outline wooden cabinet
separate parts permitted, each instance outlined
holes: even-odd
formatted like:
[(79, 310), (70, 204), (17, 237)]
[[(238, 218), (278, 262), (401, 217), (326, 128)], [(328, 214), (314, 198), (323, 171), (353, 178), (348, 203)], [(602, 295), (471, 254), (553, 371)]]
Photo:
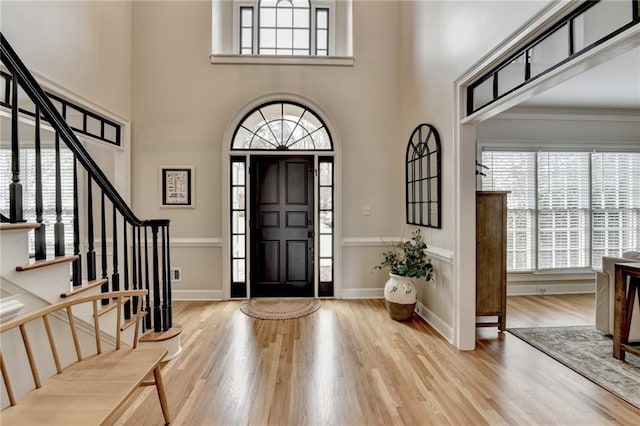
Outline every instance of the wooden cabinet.
[[(506, 233), (507, 223), (507, 192), (499, 191), (486, 192), (481, 190), (476, 197), (476, 326), (497, 326), (500, 331), (504, 331), (506, 326), (506, 257), (507, 237)], [(498, 317), (495, 321), (484, 317)]]

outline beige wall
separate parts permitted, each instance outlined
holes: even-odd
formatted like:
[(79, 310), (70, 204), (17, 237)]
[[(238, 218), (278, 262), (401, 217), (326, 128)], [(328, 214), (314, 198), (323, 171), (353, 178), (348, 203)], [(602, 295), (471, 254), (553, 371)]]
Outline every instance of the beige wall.
[[(26, 65), (36, 76), (48, 91), (55, 92), (77, 104), (94, 111), (124, 125), (123, 134), (123, 147), (119, 148), (98, 142), (91, 142), (85, 145), (125, 199), (129, 198), (129, 183), (128, 122), (131, 112), (131, 21), (132, 13), (130, 1), (57, 1), (3, 0), (0, 4), (0, 25), (3, 34)], [(19, 134), (32, 134), (28, 131)]]
[[(402, 191), (404, 136), (398, 132), (400, 22), (397, 2), (355, 2), (354, 7), (354, 66), (211, 65), (209, 59), (211, 48), (211, 1), (187, 2), (135, 2), (133, 8), (133, 191), (134, 209), (144, 217), (166, 217), (172, 219), (172, 238), (221, 238), (224, 234), (222, 193), (225, 178), (222, 173), (229, 141), (224, 138), (225, 130), (235, 115), (258, 98), (278, 93), (291, 93), (318, 105), (337, 134), (342, 165), (342, 211), (337, 212), (337, 220), (342, 221), (343, 237), (375, 237), (401, 234), (404, 200)], [(227, 260), (220, 247), (192, 248), (178, 247), (173, 265), (182, 267), (185, 279), (175, 289), (221, 291), (222, 271), (211, 266)], [(196, 165), (196, 209), (159, 209), (158, 204), (158, 165)], [(382, 288), (385, 274), (371, 272), (380, 252), (379, 248), (344, 247), (342, 259), (345, 271), (342, 278), (344, 288)], [(372, 216), (360, 217), (360, 205), (371, 205)], [(208, 272), (206, 281), (201, 278), (203, 270)]]
[[(454, 80), (537, 11), (548, 1), (355, 1), (353, 5), (353, 42), (354, 66), (211, 65), (209, 58), (211, 51), (211, 1), (82, 2), (2, 2), (2, 30), (32, 69), (70, 90), (132, 120), (132, 196), (134, 211), (141, 217), (172, 219), (172, 239), (181, 241), (172, 254), (172, 265), (182, 267), (183, 279), (174, 289), (212, 296), (222, 296), (222, 264), (227, 260), (219, 244), (202, 244), (202, 239), (219, 241), (224, 235), (223, 210), (223, 166), (227, 160), (225, 132), (239, 112), (258, 98), (279, 93), (294, 94), (320, 107), (340, 142), (342, 208), (337, 214), (344, 238), (361, 239), (410, 234), (404, 223), (404, 151), (409, 134), (418, 123), (429, 122), (439, 129), (443, 144), (443, 229), (423, 231), (429, 244), (454, 251), (457, 234), (455, 219)], [(385, 273), (372, 271), (382, 247), (351, 244), (342, 247), (342, 287), (356, 295), (383, 288)], [(158, 167), (162, 165), (196, 165), (196, 209), (160, 209), (158, 199)], [(446, 329), (455, 327), (454, 266), (436, 261), (437, 283), (419, 284), (420, 300)], [(371, 205), (372, 216), (360, 216), (361, 205)], [(461, 283), (461, 291), (474, 283)], [(471, 144), (463, 149), (476, 151)]]
[[(433, 1), (401, 2), (401, 25), (403, 44), (401, 59), (403, 79), (400, 115), (403, 139), (407, 139), (414, 127), (423, 122), (431, 123), (438, 129), (442, 140), (443, 158), (443, 223), (441, 230), (428, 230), (424, 233), (428, 243), (454, 251), (457, 234), (455, 219), (456, 197), (454, 138), (454, 100), (457, 95), (454, 90), (454, 81), (472, 65), (520, 26), (547, 2), (542, 1)], [(444, 327), (454, 327), (454, 298), (453, 265), (435, 261), (437, 283), (419, 286), (420, 300), (435, 316), (444, 322)], [(474, 283), (460, 283), (460, 291), (465, 291), (465, 287)], [(471, 145), (465, 148), (475, 152), (475, 146)], [(454, 252), (454, 263), (459, 254)]]
[(0, 7), (0, 21), (2, 32), (30, 70), (87, 99), (126, 118), (130, 117), (131, 67), (131, 3), (124, 1), (56, 1), (2, 0)]

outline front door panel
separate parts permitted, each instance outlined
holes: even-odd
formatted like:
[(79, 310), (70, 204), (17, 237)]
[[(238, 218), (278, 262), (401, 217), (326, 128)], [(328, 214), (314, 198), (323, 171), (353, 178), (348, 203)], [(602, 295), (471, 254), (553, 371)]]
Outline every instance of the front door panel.
[(313, 297), (313, 263), (314, 231), (313, 157), (300, 156), (292, 157), (258, 156), (251, 158), (251, 204), (252, 208), (251, 227), (252, 236), (251, 255), (251, 297)]

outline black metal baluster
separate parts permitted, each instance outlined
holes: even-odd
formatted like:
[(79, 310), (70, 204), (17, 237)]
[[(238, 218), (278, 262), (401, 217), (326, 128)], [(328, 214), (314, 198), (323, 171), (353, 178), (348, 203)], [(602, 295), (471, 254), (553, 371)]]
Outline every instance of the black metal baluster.
[[(128, 240), (127, 223), (126, 218), (123, 217), (123, 245), (124, 249), (123, 252), (123, 256), (124, 286), (124, 290), (129, 290), (129, 266), (128, 257), (129, 253), (128, 248)], [(131, 318), (131, 305), (129, 300), (124, 305), (124, 318), (128, 320)]]
[(74, 237), (73, 239), (74, 255), (78, 257), (72, 263), (72, 282), (74, 286), (80, 286), (82, 283), (82, 270), (80, 248), (80, 236), (79, 213), (78, 202), (79, 204), (78, 181), (77, 159), (74, 153), (73, 164), (73, 227)]
[(112, 246), (113, 250), (112, 259), (113, 268), (112, 273), (112, 286), (111, 284), (112, 291), (120, 291), (120, 284), (118, 268), (118, 253), (117, 222), (117, 211), (115, 205), (113, 205), (112, 219), (113, 225), (113, 235)]
[[(138, 275), (137, 268), (137, 232), (138, 228), (134, 224), (132, 227), (132, 290), (138, 290), (138, 284), (137, 279)], [(132, 299), (132, 312), (134, 316), (138, 313), (137, 309), (138, 303), (138, 297), (134, 296)]]
[(17, 77), (13, 75), (12, 98), (11, 135), (12, 159), (12, 180), (9, 186), (10, 198), (10, 210), (9, 214), (11, 223), (24, 222), (23, 213), (22, 185), (20, 182), (20, 155), (18, 125), (19, 112), (18, 99), (18, 86)]
[(172, 321), (172, 308), (171, 279), (171, 272), (170, 249), (170, 239), (169, 234), (170, 229), (168, 225), (166, 227), (167, 249), (166, 247), (167, 259), (168, 276), (167, 283), (167, 294), (165, 298), (167, 304), (166, 317), (166, 326), (165, 330), (169, 329), (173, 326)]
[(36, 197), (35, 199), (36, 221), (41, 227), (34, 229), (35, 253), (35, 260), (41, 260), (46, 259), (46, 227), (43, 218), (43, 199), (42, 176), (41, 140), (41, 125), (39, 108), (36, 105), (35, 114), (35, 186)]
[(1, 73), (2, 76), (4, 80), (4, 86), (5, 84), (4, 93), (4, 98), (3, 100), (6, 105), (10, 105), (12, 77), (7, 74), (3, 73)]
[(160, 292), (160, 284), (158, 250), (158, 225), (154, 224), (152, 227), (152, 248), (153, 270), (153, 327), (155, 332), (160, 332), (162, 328)]
[(60, 137), (58, 132), (56, 132), (55, 139), (55, 205), (56, 221), (54, 225), (54, 231), (55, 249), (54, 254), (56, 257), (65, 255), (64, 224), (62, 221), (62, 189), (60, 147)]
[(94, 249), (94, 227), (93, 208), (92, 185), (92, 179), (90, 175), (88, 175), (87, 194), (87, 229), (88, 247), (86, 264), (87, 262), (87, 277), (88, 281), (92, 281), (96, 279), (96, 257)]
[[(106, 219), (105, 198), (105, 194), (102, 190), (101, 205), (101, 257), (102, 275), (102, 279), (108, 280), (101, 285), (101, 290), (103, 294), (109, 291), (109, 287), (107, 271), (107, 252), (106, 229)], [(109, 299), (102, 299), (101, 303), (105, 305), (109, 303)]]
[(575, 29), (574, 24), (574, 19), (570, 19), (568, 22), (568, 56), (572, 56), (575, 52), (575, 46), (574, 33)]
[(162, 330), (164, 331), (168, 330), (168, 303), (169, 271), (167, 268), (167, 259), (166, 252), (167, 248), (166, 233), (165, 226), (162, 226), (162, 245), (161, 249), (162, 261)]
[(148, 239), (147, 230), (148, 226), (145, 226), (144, 235), (144, 244), (145, 266), (145, 288), (147, 291), (145, 297), (145, 307), (146, 311), (145, 316), (145, 321), (146, 329), (151, 329), (151, 316), (150, 301), (149, 270), (148, 244)]
[[(137, 249), (138, 267), (138, 279), (137, 281), (138, 285), (138, 289), (144, 289), (142, 264), (142, 240), (141, 227), (138, 227), (137, 232), (137, 241), (138, 245)], [(144, 306), (141, 307), (144, 309)]]

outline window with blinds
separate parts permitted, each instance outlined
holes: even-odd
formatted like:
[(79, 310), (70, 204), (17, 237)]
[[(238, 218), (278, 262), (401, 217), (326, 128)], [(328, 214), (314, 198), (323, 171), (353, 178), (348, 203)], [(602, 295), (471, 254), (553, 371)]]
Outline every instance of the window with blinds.
[(507, 263), (509, 271), (523, 271), (600, 268), (602, 255), (619, 256), (624, 252), (640, 247), (640, 153), (539, 152), (508, 152), (487, 150), (482, 153), (482, 163), (490, 168), (482, 181), (482, 190), (504, 190), (511, 191), (508, 197), (508, 231)]
[(589, 167), (589, 153), (542, 152), (537, 154), (538, 210), (538, 269), (589, 268), (589, 210), (590, 198)]
[(537, 242), (535, 237), (536, 217), (536, 157), (534, 152), (483, 152), (482, 163), (489, 168), (483, 180), (483, 190), (503, 190), (510, 191), (507, 198), (508, 207), (507, 244), (507, 270), (534, 270), (536, 266), (536, 258)]
[(627, 251), (640, 249), (640, 154), (618, 153), (593, 153), (591, 157), (592, 173), (592, 260), (594, 267), (601, 267), (601, 256), (611, 256), (618, 257)]
[[(42, 168), (43, 204), (45, 209), (43, 213), (43, 221), (46, 225), (47, 257), (54, 257), (54, 226), (56, 222), (55, 203), (55, 150), (51, 148), (42, 148), (41, 153)], [(65, 225), (65, 255), (73, 255), (73, 155), (63, 144), (60, 149), (62, 200), (62, 221)], [(35, 151), (31, 149), (20, 149), (20, 181), (23, 187), (24, 219), (29, 222), (35, 222), (36, 217), (35, 204)], [(11, 148), (0, 148), (0, 188), (9, 188), (12, 176), (11, 167)], [(5, 216), (9, 216), (9, 190), (0, 191), (0, 210)], [(29, 250), (31, 256), (35, 253), (33, 232), (29, 234)]]

